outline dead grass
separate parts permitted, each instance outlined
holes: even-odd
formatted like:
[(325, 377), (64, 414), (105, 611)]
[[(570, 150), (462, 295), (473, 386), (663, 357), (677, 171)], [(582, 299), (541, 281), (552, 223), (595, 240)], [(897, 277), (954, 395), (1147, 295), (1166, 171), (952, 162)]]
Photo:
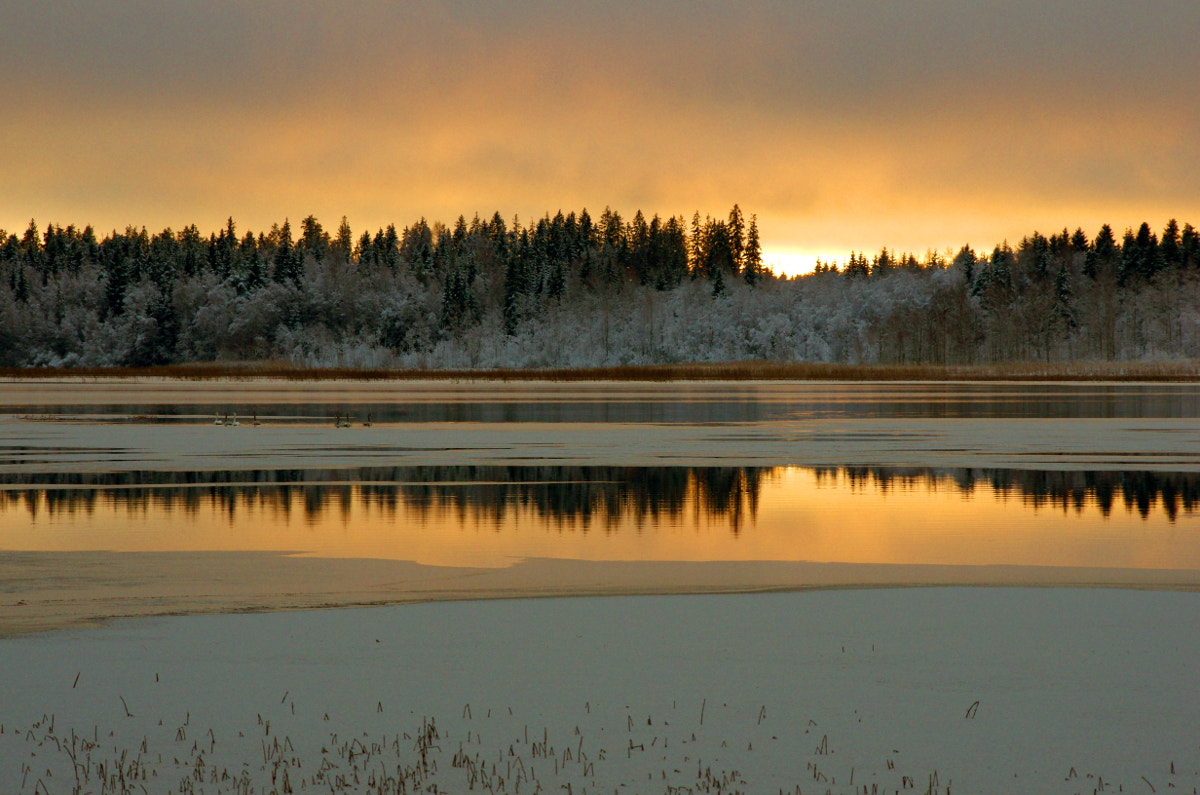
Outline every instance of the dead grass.
[(273, 379), (294, 381), (463, 380), (504, 381), (626, 381), (630, 382), (713, 381), (1106, 381), (1200, 382), (1200, 361), (1184, 361), (1029, 363), (1014, 363), (983, 365), (862, 365), (803, 362), (748, 361), (704, 364), (693, 363), (589, 368), (535, 369), (485, 369), (471, 370), (304, 368), (278, 362), (228, 363), (197, 363), (139, 368), (129, 367), (70, 368), (0, 368), (0, 379), (82, 379), (159, 378), (185, 380), (246, 380)]

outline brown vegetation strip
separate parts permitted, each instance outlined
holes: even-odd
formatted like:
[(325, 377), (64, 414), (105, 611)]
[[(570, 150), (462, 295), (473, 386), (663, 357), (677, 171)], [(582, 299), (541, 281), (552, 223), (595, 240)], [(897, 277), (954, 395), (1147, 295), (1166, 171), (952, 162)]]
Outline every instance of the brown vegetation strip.
[(351, 380), (367, 381), (388, 380), (595, 381), (663, 382), (680, 381), (1135, 381), (1186, 382), (1200, 381), (1200, 361), (1133, 362), (1013, 363), (982, 365), (939, 365), (931, 364), (863, 365), (809, 362), (746, 361), (719, 363), (690, 363), (584, 368), (540, 369), (390, 369), (304, 368), (285, 363), (199, 363), (143, 367), (42, 368), (0, 368), (0, 378), (19, 379), (100, 378), (173, 378), (187, 380), (231, 379), (236, 380), (267, 379), (302, 381)]

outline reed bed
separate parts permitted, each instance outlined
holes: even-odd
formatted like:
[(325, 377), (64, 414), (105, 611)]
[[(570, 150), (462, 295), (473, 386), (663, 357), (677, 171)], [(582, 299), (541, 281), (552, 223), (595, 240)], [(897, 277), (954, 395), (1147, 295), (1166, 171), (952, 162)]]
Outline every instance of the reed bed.
[(287, 617), (170, 620), (85, 639), (84, 633), (8, 646), (10, 690), (0, 711), (0, 791), (6, 795), (190, 793), (196, 795), (311, 793), (664, 794), (894, 795), (1032, 792), (1051, 794), (1197, 792), (1200, 776), (1192, 701), (1197, 636), (1193, 598), (1068, 593), (1055, 589), (1043, 592), (908, 591), (871, 599), (845, 595), (612, 601), (533, 600), (520, 604), (346, 612)]
[[(132, 721), (128, 710), (111, 725), (68, 726), (51, 713), (27, 725), (0, 724), (0, 757), (18, 765), (16, 795), (108, 793), (119, 795), (162, 793), (233, 795), (301, 793), (479, 793), (513, 795), (560, 792), (569, 795), (616, 792), (709, 795), (840, 793), (951, 795), (964, 789), (944, 770), (913, 766), (897, 748), (870, 758), (831, 741), (828, 731), (813, 720), (788, 715), (776, 720), (774, 707), (721, 704), (709, 712), (709, 723), (696, 722), (697, 705), (674, 702), (667, 711), (652, 715), (619, 705), (595, 711), (590, 702), (572, 718), (573, 727), (533, 723), (510, 707), (472, 708), (468, 702), (450, 722), (381, 702), (349, 722), (295, 702), (286, 691), (279, 704), (270, 704), (243, 725), (206, 728), (193, 722), (191, 713)], [(1068, 793), (1123, 792), (1123, 781), (1073, 767), (1042, 780), (1023, 782), (1040, 790)], [(1189, 775), (1177, 773), (1172, 762), (1169, 774), (1156, 776), (1158, 786), (1192, 788)], [(1146, 776), (1128, 783), (1154, 784)]]
[(900, 381), (1079, 381), (1200, 382), (1200, 360), (1173, 360), (1169, 361), (1089, 361), (1054, 363), (1035, 362), (965, 365), (909, 364), (868, 365), (814, 362), (739, 361), (718, 363), (688, 363), (581, 368), (515, 369), (391, 369), (305, 368), (282, 362), (209, 362), (143, 367), (40, 368), (0, 368), (0, 379), (97, 379), (152, 378), (186, 380), (379, 381), (541, 381), (556, 382), (799, 381), (893, 382)]
[[(242, 724), (207, 728), (193, 722), (193, 714), (134, 717), (124, 699), (108, 725), (69, 726), (50, 713), (27, 725), (0, 724), (0, 759), (19, 768), (0, 772), (16, 784), (14, 795), (110, 793), (116, 795), (171, 793), (234, 795), (302, 793), (479, 793), (513, 795), (559, 792), (574, 795), (626, 792), (674, 795), (745, 795), (749, 793), (891, 795), (946, 795), (978, 789), (941, 766), (930, 770), (908, 759), (903, 747), (866, 753), (835, 741), (818, 721), (756, 704), (695, 704), (676, 702), (658, 714), (632, 710), (629, 706), (581, 704), (578, 713), (552, 728), (506, 706), (464, 705), (460, 714), (448, 720), (379, 701), (355, 717), (298, 704), (287, 690), (280, 701), (265, 700), (256, 716)], [(1023, 790), (1076, 795), (1131, 791), (1196, 791), (1196, 776), (1168, 761), (1148, 774), (1128, 780), (1072, 765), (1061, 771), (1036, 771), (1021, 780)]]

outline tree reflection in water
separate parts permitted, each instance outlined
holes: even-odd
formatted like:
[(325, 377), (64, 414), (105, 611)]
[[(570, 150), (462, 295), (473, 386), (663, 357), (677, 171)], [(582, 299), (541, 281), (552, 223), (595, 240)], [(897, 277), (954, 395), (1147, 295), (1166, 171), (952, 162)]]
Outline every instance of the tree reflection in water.
[[(467, 522), (499, 526), (518, 514), (531, 512), (560, 532), (640, 528), (692, 517), (725, 524), (736, 535), (755, 520), (764, 484), (782, 472), (778, 467), (695, 467), (432, 466), (305, 470), (141, 471), (102, 473), (0, 473), (0, 512), (27, 511), (30, 517), (93, 514), (101, 505), (136, 515), (153, 508), (192, 514), (218, 508), (233, 524), (241, 511), (265, 510), (287, 518), (299, 511), (311, 522), (332, 512), (348, 518), (355, 504), (382, 518), (395, 519), (402, 513), (419, 521), (448, 514)], [(1066, 471), (846, 467), (810, 469), (818, 485), (885, 494), (893, 490), (947, 490), (974, 496), (982, 485), (998, 499), (1017, 499), (1033, 508), (1051, 507), (1078, 513), (1094, 509), (1107, 518), (1118, 504), (1145, 519), (1160, 510), (1170, 522), (1200, 506), (1200, 474), (1171, 472)]]

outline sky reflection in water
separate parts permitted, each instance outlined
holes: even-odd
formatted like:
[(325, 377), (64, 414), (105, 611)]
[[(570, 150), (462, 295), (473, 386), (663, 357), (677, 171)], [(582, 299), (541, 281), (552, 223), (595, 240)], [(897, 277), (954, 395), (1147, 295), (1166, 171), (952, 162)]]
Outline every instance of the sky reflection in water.
[(524, 556), (602, 560), (796, 560), (871, 563), (996, 564), (1200, 569), (1200, 474), (896, 468), (611, 467), (491, 466), (485, 467), (391, 467), (309, 470), (247, 470), (204, 472), (31, 473), (0, 475), (0, 549), (47, 551), (88, 550), (142, 551), (275, 550), (330, 557), (388, 558), (443, 565), (502, 566)]

